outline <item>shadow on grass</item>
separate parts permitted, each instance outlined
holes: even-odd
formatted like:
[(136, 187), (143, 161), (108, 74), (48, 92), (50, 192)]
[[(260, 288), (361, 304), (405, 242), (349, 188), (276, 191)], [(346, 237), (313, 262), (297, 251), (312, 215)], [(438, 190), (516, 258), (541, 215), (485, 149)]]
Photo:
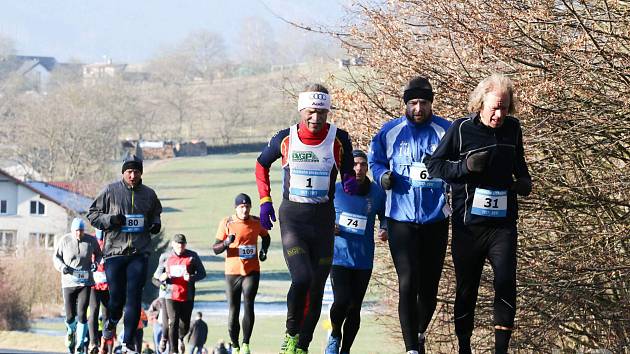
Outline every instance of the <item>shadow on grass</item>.
[(187, 185), (183, 184), (177, 185), (163, 185), (159, 187), (155, 187), (158, 191), (169, 190), (176, 190), (199, 189), (222, 188), (236, 187), (239, 186), (244, 186), (251, 187), (253, 182), (255, 183), (253, 176), (251, 181), (236, 182), (226, 183), (213, 184), (211, 183), (207, 184)]
[(171, 207), (163, 207), (162, 211), (163, 213), (176, 212), (180, 212), (183, 210)]
[(195, 292), (195, 296), (214, 295), (220, 294), (223, 295), (225, 294), (225, 290), (223, 289), (214, 290), (208, 289), (197, 289)]
[(223, 263), (225, 259), (223, 256), (215, 255), (201, 255), (199, 256), (202, 262), (219, 262)]
[(261, 274), (261, 280), (272, 280), (287, 281), (291, 281), (291, 277), (289, 272), (287, 271), (267, 271), (262, 273)]

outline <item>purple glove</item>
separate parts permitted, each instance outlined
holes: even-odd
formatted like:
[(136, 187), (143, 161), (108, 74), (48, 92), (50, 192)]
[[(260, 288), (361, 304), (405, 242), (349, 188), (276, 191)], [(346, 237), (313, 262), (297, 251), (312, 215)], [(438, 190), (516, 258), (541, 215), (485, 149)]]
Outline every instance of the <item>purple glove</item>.
[(344, 174), (343, 179), (342, 177), (343, 191), (350, 195), (354, 195), (357, 194), (359, 188), (359, 184), (355, 176), (348, 174)]
[(272, 202), (268, 201), (260, 205), (260, 222), (263, 227), (268, 230), (271, 230), (273, 226), (272, 221), (275, 222), (276, 220), (275, 214)]

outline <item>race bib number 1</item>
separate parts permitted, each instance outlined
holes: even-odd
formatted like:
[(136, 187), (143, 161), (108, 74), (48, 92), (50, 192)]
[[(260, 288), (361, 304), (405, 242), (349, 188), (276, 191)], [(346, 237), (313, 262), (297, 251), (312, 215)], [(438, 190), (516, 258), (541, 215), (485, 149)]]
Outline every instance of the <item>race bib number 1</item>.
[(354, 214), (350, 213), (342, 212), (339, 218), (339, 229), (346, 232), (355, 234), (360, 235), (364, 235), (367, 223), (367, 217), (363, 215)]
[(321, 197), (327, 195), (330, 182), (330, 173), (327, 171), (307, 170), (295, 169), (290, 172), (290, 194), (303, 197)]
[(507, 214), (507, 190), (489, 190), (480, 188), (476, 188), (471, 211), (471, 214), (489, 217), (505, 217)]
[(238, 247), (239, 251), (239, 257), (242, 259), (251, 259), (255, 257), (256, 255), (256, 245), (242, 245)]
[(125, 224), (121, 229), (121, 231), (126, 232), (132, 233), (143, 232), (144, 230), (144, 215), (140, 214), (131, 214), (125, 215), (126, 221), (125, 219)]

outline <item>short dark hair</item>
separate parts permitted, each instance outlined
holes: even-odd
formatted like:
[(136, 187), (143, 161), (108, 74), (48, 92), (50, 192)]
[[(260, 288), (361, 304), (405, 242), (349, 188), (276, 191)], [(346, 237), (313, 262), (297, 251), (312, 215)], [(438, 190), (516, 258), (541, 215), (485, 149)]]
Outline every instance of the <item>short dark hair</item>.
[(303, 91), (304, 92), (320, 92), (324, 93), (329, 94), (329, 92), (327, 88), (323, 85), (318, 83), (310, 83), (306, 85)]
[(199, 312), (198, 310), (197, 315), (200, 319), (202, 316), (202, 312), (200, 311)]

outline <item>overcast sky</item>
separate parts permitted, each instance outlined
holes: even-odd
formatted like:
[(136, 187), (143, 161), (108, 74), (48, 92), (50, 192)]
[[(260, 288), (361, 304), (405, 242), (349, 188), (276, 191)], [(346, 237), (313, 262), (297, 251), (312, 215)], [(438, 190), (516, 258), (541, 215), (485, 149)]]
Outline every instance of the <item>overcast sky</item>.
[(344, 7), (350, 0), (151, 0), (0, 0), (0, 33), (11, 38), (15, 41), (18, 54), (27, 55), (54, 56), (60, 61), (75, 59), (85, 62), (102, 61), (105, 55), (117, 62), (135, 63), (145, 61), (158, 53), (159, 49), (177, 42), (193, 31), (203, 29), (222, 34), (228, 43), (235, 40), (241, 23), (248, 17), (255, 16), (263, 18), (275, 28), (276, 36), (281, 35), (283, 22), (272, 14), (267, 7), (280, 16), (305, 23), (332, 25), (339, 24), (344, 14)]

